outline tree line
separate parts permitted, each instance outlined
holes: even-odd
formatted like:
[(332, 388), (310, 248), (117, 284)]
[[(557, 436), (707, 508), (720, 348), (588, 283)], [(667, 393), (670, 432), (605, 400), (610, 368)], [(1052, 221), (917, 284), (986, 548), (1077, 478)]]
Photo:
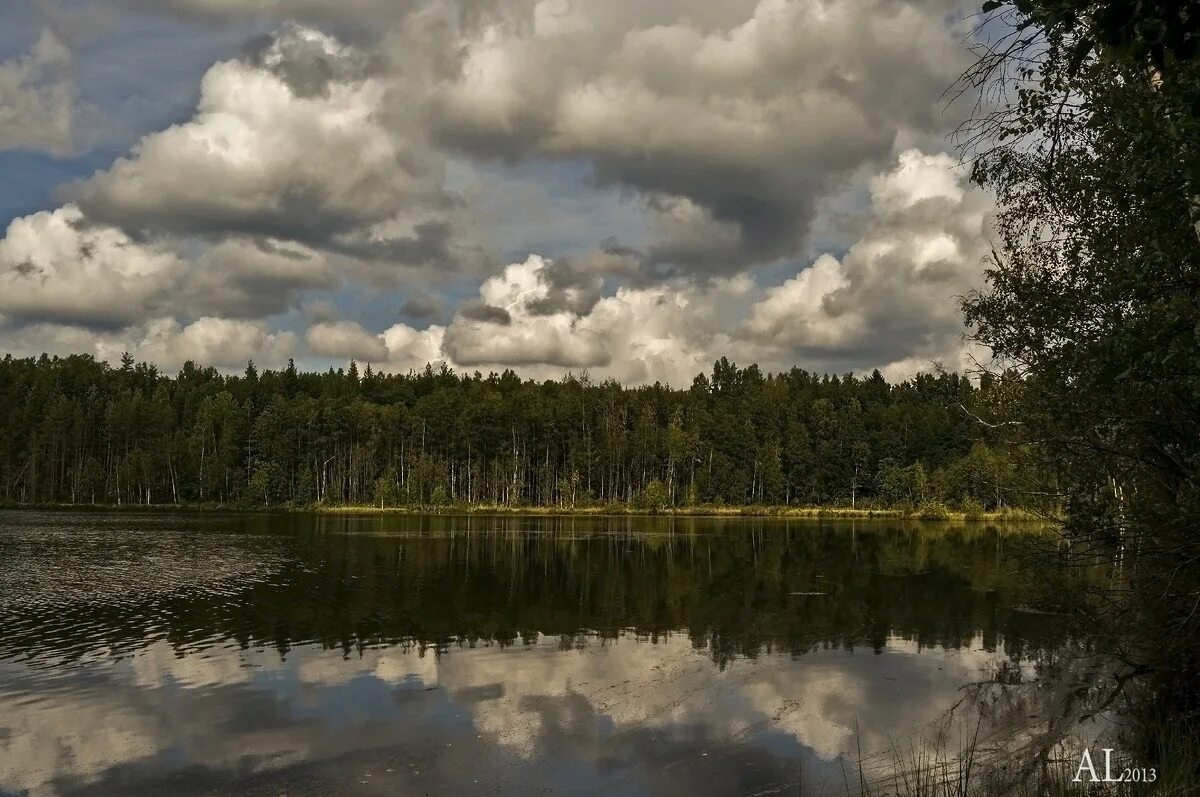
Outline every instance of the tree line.
[(633, 388), (572, 373), (557, 381), (522, 380), (515, 372), (460, 374), (445, 368), (386, 375), (357, 367), (304, 374), (294, 367), (229, 375), (188, 362), (174, 378), (126, 355), (118, 368), (84, 355), (0, 360), (0, 499), (9, 504), (213, 504), (262, 506), (332, 504), (431, 506), (462, 504), (563, 507), (629, 503), (648, 509), (705, 504), (922, 507), (934, 501), (977, 512), (1024, 504), (1048, 493), (1054, 476), (1026, 462), (1021, 448), (997, 446), (975, 416), (1006, 391), (1005, 380), (986, 377), (978, 385), (955, 373), (921, 374), (893, 385), (876, 372), (867, 377), (818, 375), (797, 368), (774, 375), (721, 360), (684, 390), (657, 384)]

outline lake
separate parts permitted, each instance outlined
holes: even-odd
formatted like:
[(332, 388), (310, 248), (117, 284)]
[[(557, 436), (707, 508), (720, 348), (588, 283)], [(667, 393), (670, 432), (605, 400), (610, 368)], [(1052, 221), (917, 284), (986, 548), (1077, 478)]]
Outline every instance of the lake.
[(0, 512), (0, 794), (528, 794), (844, 794), (894, 768), (895, 749), (953, 748), (981, 727), (972, 684), (1027, 681), (1049, 662), (1088, 641), (1065, 617), (1044, 611), (1047, 589), (1015, 565), (1015, 552), (1033, 535), (975, 525), (706, 518), (260, 515)]

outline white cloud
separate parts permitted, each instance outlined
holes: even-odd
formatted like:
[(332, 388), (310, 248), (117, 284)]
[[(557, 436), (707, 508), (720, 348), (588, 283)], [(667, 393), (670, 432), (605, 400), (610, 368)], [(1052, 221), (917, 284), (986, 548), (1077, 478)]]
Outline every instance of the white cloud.
[(57, 210), (38, 213), (12, 221), (0, 245), (0, 311), (14, 317), (87, 325), (121, 325), (159, 312), (182, 265), (174, 253), (134, 242), (123, 232), (104, 225), (91, 225), (75, 205), (68, 205)]
[(446, 361), (442, 353), (444, 328), (434, 325), (422, 330), (399, 323), (376, 335), (353, 321), (319, 320), (309, 326), (305, 338), (309, 353), (321, 357), (348, 360), (353, 359), (386, 372), (405, 372), (424, 368), (428, 364), (436, 364)]
[(542, 364), (566, 368), (581, 368), (607, 365), (611, 356), (608, 350), (609, 342), (601, 332), (590, 328), (571, 312), (565, 310), (544, 315), (531, 312), (531, 306), (550, 298), (551, 287), (544, 275), (549, 263), (535, 254), (523, 263), (508, 265), (500, 276), (490, 278), (480, 287), (480, 296), (486, 306), (503, 310), (510, 321), (505, 323), (467, 318), (460, 312), (447, 330), (443, 346), (450, 361), (465, 367), (492, 364), (509, 366)]
[(419, 167), (406, 172), (404, 147), (382, 127), (376, 115), (387, 87), (378, 79), (326, 74), (315, 66), (295, 76), (283, 68), (290, 47), (303, 52), (317, 49), (314, 63), (343, 63), (354, 56), (331, 38), (294, 26), (285, 29), (257, 64), (237, 60), (218, 63), (203, 77), (198, 111), (192, 120), (145, 137), (131, 155), (79, 187), (79, 202), (90, 215), (124, 225), (187, 232), (257, 232), (284, 238), (325, 237), (389, 218), (411, 195), (427, 190)]
[(306, 334), (306, 342), (309, 349), (313, 354), (330, 357), (349, 358), (370, 362), (379, 362), (387, 359), (388, 349), (382, 337), (370, 333), (357, 323), (350, 321), (328, 321), (316, 323), (309, 327)]
[(113, 331), (99, 332), (72, 325), (44, 322), (27, 325), (0, 335), (0, 348), (17, 356), (33, 356), (43, 352), (61, 355), (83, 353), (111, 363), (119, 362), (123, 352), (129, 351), (136, 359), (150, 362), (165, 370), (175, 370), (188, 360), (226, 370), (240, 370), (250, 359), (261, 367), (279, 368), (296, 349), (296, 338), (293, 332), (272, 330), (265, 322), (205, 316), (185, 325), (172, 317), (161, 317)]
[(455, 201), (444, 191), (444, 157), (429, 146), (413, 115), (393, 115), (384, 101), (399, 86), (375, 67), (369, 55), (311, 28), (286, 24), (256, 56), (220, 62), (210, 68), (202, 79), (198, 106), (192, 119), (144, 137), (129, 155), (71, 189), (77, 203), (89, 218), (150, 236), (198, 237), (220, 241), (230, 237), (273, 238), (384, 266), (365, 276), (395, 280), (396, 265), (464, 270), (477, 266), (481, 258), (473, 245), (459, 239)]
[(75, 96), (71, 53), (50, 30), (44, 30), (27, 55), (0, 63), (0, 150), (18, 148), (40, 150), (59, 155), (69, 154), (73, 148), (73, 111)]
[[(145, 138), (125, 157), (73, 187), (75, 203), (13, 221), (0, 247), (0, 344), (14, 349), (33, 345), (32, 329), (45, 329), (47, 349), (72, 339), (90, 351), (108, 339), (173, 364), (184, 350), (230, 360), (205, 340), (225, 336), (239, 361), (253, 343), (267, 362), (296, 342), (269, 320), (334, 293), (348, 320), (312, 313), (305, 346), (313, 356), (355, 358), (397, 371), (439, 360), (464, 368), (516, 368), (539, 377), (585, 368), (632, 382), (664, 380), (681, 386), (721, 355), (771, 368), (883, 369), (901, 376), (935, 358), (956, 364), (964, 353), (955, 298), (977, 280), (990, 200), (966, 186), (948, 158), (909, 151), (889, 169), (900, 143), (937, 136), (948, 123), (938, 99), (965, 59), (953, 13), (957, 0), (662, 0), (463, 2), (433, 0), (416, 6), (361, 0), (339, 7), (355, 45), (289, 22), (253, 54), (216, 63), (204, 75), (193, 117)], [(646, 233), (623, 224), (636, 240), (581, 240), (613, 234), (583, 217), (568, 233), (532, 231), (518, 250), (542, 252), (490, 275), (447, 325), (366, 329), (352, 319), (361, 288), (406, 288), (405, 320), (442, 319), (438, 286), (496, 262), (475, 243), (506, 218), (479, 219), (482, 198), (463, 199), (447, 189), (446, 162), (450, 151), (456, 162), (500, 158), (533, 180), (542, 168), (573, 175), (583, 163), (599, 186), (635, 209)], [(842, 255), (826, 254), (779, 285), (765, 285), (751, 276), (762, 266), (801, 260), (817, 206), (855, 179), (878, 171), (857, 242)], [(155, 7), (215, 18), (317, 18), (328, 11), (315, 0), (171, 0)], [(69, 66), (69, 54), (48, 34), (29, 57), (0, 65), (0, 93)], [(491, 205), (507, 210), (523, 200), (498, 189)], [(556, 210), (578, 206), (547, 195)]]
[(840, 260), (827, 253), (784, 283), (760, 289), (747, 275), (701, 283), (678, 280), (644, 287), (624, 286), (582, 310), (563, 305), (550, 315), (535, 312), (553, 289), (552, 263), (535, 255), (482, 283), (479, 302), (505, 312), (509, 323), (457, 316), (445, 332), (444, 353), (451, 364), (466, 366), (520, 367), (541, 376), (583, 367), (633, 384), (661, 380), (682, 387), (721, 356), (783, 370), (795, 364), (815, 370), (866, 371), (878, 366), (891, 378), (905, 378), (936, 360), (962, 367), (970, 351), (964, 344), (956, 299), (981, 280), (993, 199), (988, 194), (965, 186), (965, 174), (951, 157), (910, 150), (900, 155), (894, 166), (871, 180), (872, 203), (863, 235)]
[(434, 325), (422, 330), (418, 330), (404, 324), (396, 324), (381, 334), (388, 351), (387, 370), (400, 371), (421, 368), (428, 364), (435, 364), (445, 361), (442, 353), (445, 328)]
[(552, 291), (553, 262), (535, 255), (524, 262), (508, 265), (501, 274), (482, 283), (479, 301), (507, 312), (510, 323), (474, 320), (458, 314), (445, 332), (443, 351), (449, 363), (461, 367), (520, 368), (523, 373), (549, 377), (571, 369), (584, 369), (632, 383), (665, 380), (680, 386), (711, 364), (711, 352), (719, 348), (727, 349), (731, 342), (723, 333), (729, 309), (739, 303), (745, 306), (753, 284), (746, 277), (718, 281), (702, 286), (682, 281), (643, 288), (620, 287), (613, 296), (602, 298), (585, 310), (571, 310), (567, 304), (547, 314), (540, 310)]
[[(369, 57), (319, 32), (289, 24), (255, 55), (214, 65), (203, 79), (199, 107), (192, 120), (145, 137), (131, 155), (73, 189), (79, 202), (13, 220), (0, 244), (0, 310), (8, 327), (0, 341), (11, 351), (58, 350), (66, 340), (81, 351), (127, 348), (166, 367), (188, 358), (225, 365), (254, 356), (271, 363), (292, 346), (292, 333), (274, 333), (264, 319), (300, 306), (307, 291), (336, 289), (346, 280), (395, 285), (403, 279), (402, 265), (448, 270), (479, 265), (478, 251), (458, 241), (451, 204), (442, 189), (442, 158), (415, 137), (386, 124), (383, 99), (392, 86), (373, 74)], [(39, 329), (46, 335), (39, 345), (33, 334)]]
[(190, 261), (161, 241), (138, 242), (117, 228), (91, 221), (72, 203), (53, 211), (44, 211), (13, 220), (0, 244), (0, 312), (29, 323), (46, 322), (110, 329), (173, 313), (192, 317), (203, 314), (252, 318), (283, 312), (298, 302), (304, 290), (335, 288), (341, 279), (334, 260), (305, 246), (274, 240), (226, 239)]
[[(187, 360), (228, 368), (241, 366), (251, 359), (265, 367), (279, 367), (295, 349), (294, 333), (272, 331), (266, 323), (213, 317), (203, 317), (183, 327), (175, 319), (160, 319), (150, 322), (131, 336), (132, 352), (137, 357), (168, 367), (177, 367)], [(118, 354), (111, 346), (98, 347), (103, 358), (112, 361)]]
[(937, 359), (955, 367), (967, 364), (957, 299), (982, 282), (983, 260), (987, 254), (993, 198), (982, 190), (966, 187), (966, 174), (952, 157), (910, 150), (901, 154), (897, 166), (871, 180), (871, 206), (865, 232), (840, 261), (825, 255), (811, 268), (773, 290), (755, 307), (745, 327), (751, 339), (786, 356), (838, 359), (846, 355), (905, 376)]
[[(591, 263), (558, 262), (534, 255), (482, 282), (477, 299), (462, 306), (449, 325), (420, 329), (401, 323), (377, 333), (326, 312), (316, 314), (304, 337), (310, 355), (358, 360), (399, 372), (437, 361), (466, 369), (518, 368), (530, 376), (547, 377), (584, 368), (631, 383), (663, 381), (682, 387), (720, 356), (782, 370), (796, 364), (815, 370), (883, 370), (891, 378), (905, 377), (936, 360), (962, 367), (971, 351), (963, 345), (956, 299), (980, 281), (993, 199), (967, 184), (953, 158), (910, 150), (871, 182), (871, 205), (862, 235), (841, 258), (826, 254), (780, 285), (761, 287), (746, 274), (700, 282), (678, 279), (641, 286), (624, 284), (605, 297)], [(340, 276), (324, 254), (281, 241), (228, 240), (193, 262), (102, 225), (90, 225), (74, 206), (15, 220), (0, 247), (0, 311), (13, 320), (44, 330), (47, 349), (68, 342), (108, 358), (125, 349), (169, 367), (188, 359), (230, 367), (251, 358), (276, 363), (291, 352), (295, 336), (271, 331), (253, 312), (298, 306), (305, 289), (333, 286)], [(9, 349), (29, 342), (29, 330), (9, 334)], [(120, 330), (89, 337), (83, 327)], [(206, 316), (187, 323), (189, 313)]]

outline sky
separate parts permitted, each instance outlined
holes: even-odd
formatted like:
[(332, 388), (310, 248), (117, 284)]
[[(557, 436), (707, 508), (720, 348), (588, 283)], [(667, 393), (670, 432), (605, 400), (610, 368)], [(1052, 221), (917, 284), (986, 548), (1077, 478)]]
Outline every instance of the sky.
[(392, 373), (442, 363), (463, 372), (515, 370), (538, 379), (586, 371), (595, 378), (683, 386), (721, 357), (770, 370), (881, 372), (897, 380), (934, 366), (966, 369), (979, 353), (965, 340), (957, 299), (981, 284), (994, 198), (969, 182), (948, 137), (969, 109), (946, 101), (946, 91), (966, 66), (974, 6), (954, 0), (318, 0), (6, 0), (0, 14), (0, 354), (87, 353), (115, 363), (125, 350), (170, 372), (188, 360), (236, 372), (252, 359), (260, 368), (344, 366), (350, 359)]

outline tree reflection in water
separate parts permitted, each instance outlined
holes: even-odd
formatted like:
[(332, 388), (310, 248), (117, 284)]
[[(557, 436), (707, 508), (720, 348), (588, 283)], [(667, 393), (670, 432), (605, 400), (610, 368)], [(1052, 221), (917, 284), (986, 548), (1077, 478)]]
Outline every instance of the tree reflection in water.
[(293, 791), (371, 792), (385, 782), (439, 790), (522, 791), (529, 785), (625, 793), (716, 793), (842, 781), (840, 769), (859, 743), (876, 757), (894, 738), (948, 729), (976, 717), (974, 705), (946, 714), (964, 696), (961, 687), (999, 672), (1015, 683), (1090, 652), (1086, 631), (1046, 611), (1067, 575), (1018, 573), (1012, 565), (1015, 545), (1052, 544), (1029, 533), (973, 525), (815, 522), (758, 519), (612, 518), (69, 515), (8, 513), (0, 517), (0, 553), (10, 565), (0, 584), (0, 700), (9, 762), (0, 766), (0, 788), (188, 793), (243, 788), (252, 782)]

